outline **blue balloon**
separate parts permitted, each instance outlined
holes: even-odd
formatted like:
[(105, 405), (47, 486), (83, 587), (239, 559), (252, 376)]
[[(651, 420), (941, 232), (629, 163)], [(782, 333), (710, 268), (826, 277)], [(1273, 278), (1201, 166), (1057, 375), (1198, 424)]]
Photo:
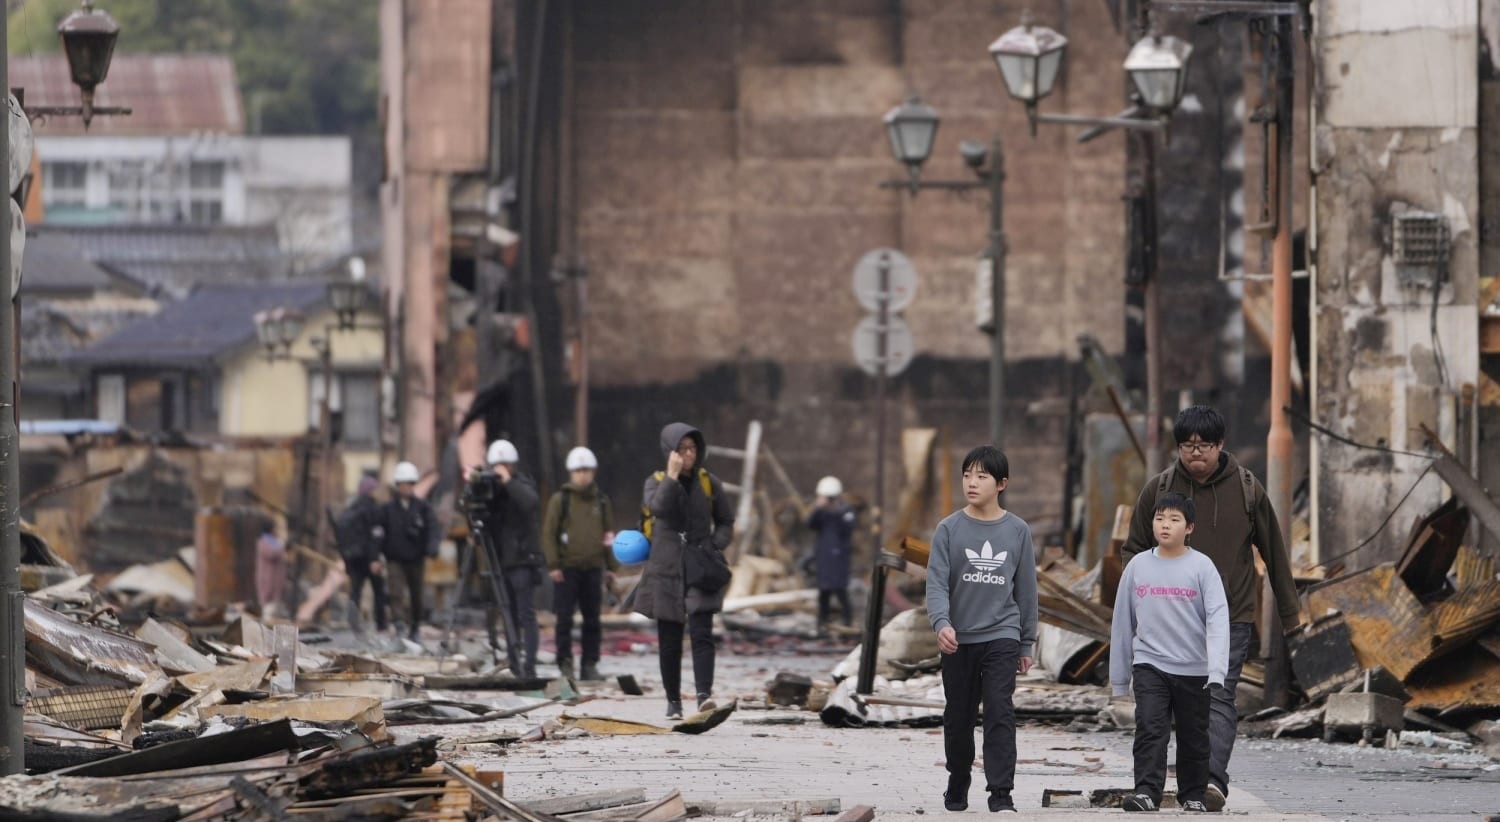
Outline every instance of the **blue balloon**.
[(650, 542), (641, 532), (634, 530), (623, 530), (616, 534), (613, 544), (613, 552), (616, 559), (623, 565), (633, 565), (642, 563), (646, 561), (650, 552)]

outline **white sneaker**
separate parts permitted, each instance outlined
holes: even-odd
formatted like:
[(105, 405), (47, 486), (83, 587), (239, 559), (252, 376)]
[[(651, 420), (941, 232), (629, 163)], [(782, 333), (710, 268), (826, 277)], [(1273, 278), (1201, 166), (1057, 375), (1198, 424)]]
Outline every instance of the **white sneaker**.
[(1224, 791), (1216, 784), (1210, 782), (1205, 789), (1205, 794), (1203, 802), (1209, 812), (1218, 812), (1222, 811), (1226, 803), (1226, 797)]

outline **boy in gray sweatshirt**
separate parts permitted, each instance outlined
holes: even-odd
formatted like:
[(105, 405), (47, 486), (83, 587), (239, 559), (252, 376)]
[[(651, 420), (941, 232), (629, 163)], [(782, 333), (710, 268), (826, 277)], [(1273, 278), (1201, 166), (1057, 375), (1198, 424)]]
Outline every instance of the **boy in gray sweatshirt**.
[(965, 811), (975, 753), (974, 730), (981, 698), (984, 706), (983, 747), (989, 811), (1016, 811), (1012, 797), (1016, 759), (1016, 729), (1013, 699), (1016, 676), (1030, 670), (1038, 620), (1036, 564), (1029, 525), (1000, 506), (999, 496), (1008, 483), (1008, 459), (993, 445), (973, 449), (963, 461), (963, 484), (968, 505), (944, 519), (936, 529), (929, 558), (926, 599), (931, 624), (938, 635), (946, 704), (944, 712), (944, 743), (949, 785), (943, 796), (947, 811)]
[(1113, 695), (1122, 697), (1134, 687), (1136, 725), (1133, 745), (1135, 792), (1121, 803), (1125, 811), (1158, 811), (1165, 782), (1167, 748), (1174, 721), (1177, 729), (1178, 798), (1184, 812), (1206, 812), (1205, 791), (1209, 776), (1209, 724), (1211, 688), (1223, 688), (1228, 667), (1229, 635), (1228, 606), (1221, 579), (1211, 559), (1186, 545), (1195, 519), (1195, 502), (1179, 493), (1166, 493), (1157, 498), (1151, 528), (1158, 547), (1135, 556), (1126, 567), (1119, 584), (1112, 625), (1110, 676)]

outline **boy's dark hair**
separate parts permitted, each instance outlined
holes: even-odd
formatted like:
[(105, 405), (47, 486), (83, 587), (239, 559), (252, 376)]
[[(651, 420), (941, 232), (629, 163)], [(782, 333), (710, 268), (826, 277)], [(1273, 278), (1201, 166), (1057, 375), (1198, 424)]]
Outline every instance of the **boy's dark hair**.
[(1153, 512), (1153, 517), (1163, 511), (1171, 510), (1180, 512), (1189, 526), (1195, 524), (1196, 512), (1195, 504), (1191, 498), (1176, 492), (1169, 492), (1158, 497)]
[(998, 448), (992, 445), (982, 445), (971, 450), (964, 459), (962, 465), (962, 472), (968, 472), (971, 467), (978, 467), (997, 480), (1008, 479), (1008, 460), (1005, 454)]
[(1204, 443), (1217, 443), (1225, 440), (1226, 424), (1224, 417), (1215, 409), (1209, 406), (1196, 405), (1185, 408), (1177, 415), (1173, 429), (1174, 440), (1179, 445), (1191, 439), (1196, 434)]

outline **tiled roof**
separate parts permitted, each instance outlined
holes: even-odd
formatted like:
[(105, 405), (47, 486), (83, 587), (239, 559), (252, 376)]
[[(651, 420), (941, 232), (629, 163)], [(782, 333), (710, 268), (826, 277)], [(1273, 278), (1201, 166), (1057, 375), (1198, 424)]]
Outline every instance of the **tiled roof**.
[(63, 237), (77, 247), (87, 259), (109, 272), (116, 273), (142, 284), (149, 291), (176, 298), (186, 296), (197, 284), (205, 282), (269, 281), (285, 276), (287, 261), (281, 250), (275, 226), (209, 226), (174, 224), (126, 224), (87, 226), (42, 224), (36, 230), (39, 236), (48, 234)]
[(21, 304), (21, 323), (20, 346), (23, 367), (53, 363), (72, 353), (87, 348), (94, 342), (129, 324), (154, 314), (160, 307), (155, 301), (143, 298), (105, 296), (86, 299), (22, 299)]
[(94, 365), (199, 367), (211, 364), (219, 357), (256, 340), (254, 314), (277, 307), (294, 308), (308, 313), (326, 301), (326, 282), (322, 280), (300, 280), (265, 283), (212, 283), (199, 286), (184, 299), (167, 305), (156, 315), (128, 325), (85, 350), (64, 358), (69, 364)]
[(90, 292), (108, 289), (117, 284), (116, 280), (92, 262), (66, 237), (51, 232), (45, 233), (28, 232), (24, 251), (23, 264), (22, 296), (31, 296), (62, 293)]
[[(242, 134), (245, 130), (245, 118), (232, 59), (222, 55), (151, 55), (115, 53), (106, 81), (96, 89), (95, 106), (129, 106), (133, 112), (130, 116), (96, 116), (87, 132), (78, 117), (52, 117), (34, 124), (37, 135), (102, 134), (166, 136), (199, 132)], [(23, 88), (28, 105), (74, 106), (81, 104), (78, 88), (73, 85), (65, 56), (59, 53), (35, 56), (13, 56), (9, 61), (10, 86)]]

